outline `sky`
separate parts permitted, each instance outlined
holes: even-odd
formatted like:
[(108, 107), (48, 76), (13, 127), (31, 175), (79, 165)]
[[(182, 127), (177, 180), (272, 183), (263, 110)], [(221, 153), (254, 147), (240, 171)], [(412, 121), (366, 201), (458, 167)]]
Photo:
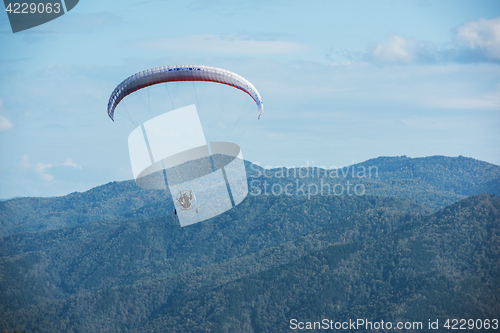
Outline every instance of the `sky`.
[[(228, 99), (245, 110), (244, 122), (239, 123), (238, 113), (210, 111), (199, 116), (217, 120), (203, 128), (208, 133), (228, 133), (222, 138), (240, 145), (244, 158), (263, 167), (304, 166), (340, 167), (382, 156), (422, 157), (435, 155), (464, 156), (500, 165), (500, 2), (475, 0), (353, 1), (237, 1), (81, 0), (74, 9), (53, 21), (22, 32), (12, 33), (6, 12), (0, 15), (0, 199), (22, 196), (57, 196), (89, 189), (109, 182), (133, 179), (126, 138), (134, 127), (109, 119), (106, 110), (109, 97), (114, 88), (128, 76), (146, 69), (169, 65), (196, 64), (222, 68), (237, 73), (250, 81), (259, 91), (265, 106), (263, 117), (257, 121), (257, 108), (247, 95), (245, 100), (221, 88), (198, 86), (225, 103)], [(144, 116), (148, 113), (136, 107), (141, 101), (156, 109), (171, 91), (151, 88), (123, 101), (117, 112)], [(184, 100), (179, 98), (172, 107), (181, 107)], [(181, 85), (180, 91), (190, 91)]]

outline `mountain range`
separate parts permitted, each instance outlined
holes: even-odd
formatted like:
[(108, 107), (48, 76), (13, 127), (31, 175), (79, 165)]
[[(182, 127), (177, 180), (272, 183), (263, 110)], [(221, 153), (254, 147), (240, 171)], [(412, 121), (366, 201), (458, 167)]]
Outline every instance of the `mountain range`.
[[(140, 189), (131, 181), (109, 183), (86, 192), (51, 198), (19, 198), (0, 202), (0, 330), (23, 330), (27, 332), (165, 332), (291, 332), (296, 323), (346, 322), (363, 318), (366, 322), (421, 323), (424, 330), (437, 319), (442, 330), (447, 319), (500, 320), (500, 167), (470, 158), (435, 156), (415, 159), (403, 156), (378, 158), (341, 169), (327, 170), (318, 167), (264, 169), (247, 161), (246, 165), (250, 195), (237, 207), (212, 219), (184, 228), (179, 227), (170, 193), (163, 191)], [(320, 194), (321, 189), (344, 189), (357, 187), (357, 192), (340, 191)], [(347, 331), (358, 331), (350, 326)]]

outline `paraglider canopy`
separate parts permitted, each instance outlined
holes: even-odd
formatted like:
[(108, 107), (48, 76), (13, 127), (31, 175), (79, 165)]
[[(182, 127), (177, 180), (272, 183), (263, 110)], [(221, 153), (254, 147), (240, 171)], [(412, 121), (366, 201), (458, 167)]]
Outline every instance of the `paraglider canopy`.
[(177, 65), (175, 66), (167, 66), (146, 70), (135, 74), (126, 79), (116, 87), (109, 99), (107, 110), (109, 116), (114, 122), (114, 111), (116, 107), (124, 97), (140, 89), (161, 83), (181, 81), (202, 81), (219, 83), (234, 87), (243, 91), (253, 98), (258, 108), (258, 118), (263, 114), (263, 103), (259, 93), (251, 83), (237, 74), (223, 69), (208, 66), (192, 65)]

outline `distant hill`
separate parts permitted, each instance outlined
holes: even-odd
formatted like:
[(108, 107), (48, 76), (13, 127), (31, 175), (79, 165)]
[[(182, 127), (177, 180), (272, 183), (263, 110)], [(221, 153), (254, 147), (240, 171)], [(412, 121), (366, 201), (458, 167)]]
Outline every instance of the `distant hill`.
[(0, 202), (0, 236), (24, 232), (35, 232), (55, 229), (77, 224), (125, 216), (149, 207), (153, 210), (161, 210), (163, 214), (173, 212), (174, 207), (172, 201), (166, 199), (171, 196), (164, 191), (142, 189), (136, 185), (134, 181), (125, 181), (121, 182), (112, 182), (81, 193), (75, 192), (62, 197), (42, 198), (31, 197), (27, 198), (21, 198)]
[[(249, 184), (260, 184), (257, 189), (264, 193), (263, 181), (268, 183), (266, 194), (271, 194), (273, 184), (282, 184), (282, 188), (288, 184), (294, 184), (299, 179), (299, 185), (305, 184), (306, 190), (311, 183), (311, 191), (314, 195), (315, 183), (321, 190), (321, 184), (331, 184), (332, 189), (335, 184), (339, 184), (339, 192), (344, 188), (344, 195), (348, 195), (346, 191), (348, 181), (351, 186), (351, 195), (356, 185), (365, 190), (365, 194), (389, 197), (409, 198), (424, 204), (430, 208), (436, 211), (468, 196), (483, 193), (488, 193), (500, 195), (500, 166), (477, 160), (471, 158), (459, 157), (434, 156), (421, 158), (409, 158), (405, 156), (399, 157), (381, 157), (373, 159), (336, 170), (327, 170), (319, 168), (299, 168), (289, 169), (281, 168), (264, 171), (250, 164), (248, 168), (250, 177), (257, 177), (260, 182), (250, 181)], [(299, 186), (293, 186), (291, 192)]]
[(481, 193), (488, 193), (500, 195), (500, 167), (496, 165), (466, 157), (461, 156), (457, 157), (435, 156), (420, 158), (410, 158), (404, 156), (400, 157), (381, 157), (358, 164), (367, 167), (375, 164), (378, 168), (380, 180), (387, 184), (393, 184), (404, 180), (411, 179), (417, 181), (422, 181), (433, 187), (438, 191), (448, 192), (463, 196), (470, 196)]
[[(285, 196), (285, 189), (291, 196), (319, 196), (323, 187), (325, 196), (330, 188), (330, 196), (353, 195), (355, 189), (364, 195), (407, 198), (417, 201), (436, 211), (468, 196), (483, 193), (500, 194), (500, 167), (489, 163), (463, 157), (458, 158), (439, 156), (420, 158), (409, 158), (404, 157), (382, 157), (336, 170), (326, 170), (312, 167), (306, 168), (264, 170), (259, 166), (246, 162), (249, 187), (252, 195), (278, 195)], [(106, 219), (137, 217), (144, 219), (172, 215), (175, 209), (169, 192), (158, 190), (147, 190), (137, 187), (133, 181), (109, 183), (81, 193), (76, 192), (65, 196), (52, 198), (20, 198), (0, 202), (0, 236), (26, 232), (35, 232)]]
[(85, 331), (105, 332), (289, 332), (289, 320), (313, 321), (322, 319), (345, 320), (360, 318), (376, 321), (423, 321), (425, 326), (428, 319), (463, 318), (486, 319), (500, 315), (500, 199), (493, 195), (483, 194), (465, 199), (432, 214), (427, 207), (406, 199), (365, 196), (317, 196), (310, 198), (261, 196), (247, 198), (240, 206), (214, 219), (185, 228), (178, 228), (173, 216), (162, 219), (121, 218), (82, 224), (56, 230), (7, 236), (0, 241), (0, 303), (0, 329), (46, 332)]

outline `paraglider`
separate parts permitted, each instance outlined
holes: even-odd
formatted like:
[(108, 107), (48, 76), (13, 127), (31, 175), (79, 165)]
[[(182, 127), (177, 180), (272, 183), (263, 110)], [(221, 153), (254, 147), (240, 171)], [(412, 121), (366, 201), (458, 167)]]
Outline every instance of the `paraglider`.
[[(192, 95), (196, 97), (196, 103), (177, 108), (169, 111), (140, 123), (134, 123), (136, 127), (128, 136), (129, 153), (133, 175), (137, 185), (149, 189), (165, 189), (169, 194), (178, 193), (175, 197), (171, 196), (175, 206), (174, 212), (182, 227), (200, 222), (228, 211), (243, 201), (248, 193), (246, 171), (242, 153), (238, 145), (230, 142), (207, 142), (197, 109), (198, 97), (195, 89)], [(259, 93), (251, 83), (237, 74), (220, 68), (194, 65), (180, 65), (155, 68), (137, 73), (127, 78), (116, 87), (110, 97), (107, 108), (108, 115), (114, 122), (114, 112), (119, 103), (127, 96), (143, 88), (147, 88), (149, 105), (149, 87), (158, 84), (185, 81), (197, 81), (217, 83), (236, 88), (251, 96), (257, 106), (259, 119), (263, 112), (263, 103)]]
[(140, 89), (161, 83), (181, 81), (203, 81), (219, 83), (231, 86), (241, 90), (250, 95), (257, 105), (258, 109), (258, 118), (260, 118), (263, 112), (263, 103), (259, 93), (251, 83), (239, 75), (235, 73), (222, 69), (208, 66), (192, 65), (178, 65), (174, 66), (167, 66), (146, 70), (135, 74), (126, 79), (116, 87), (110, 97), (107, 110), (109, 116), (114, 122), (114, 111), (116, 107), (124, 97)]

